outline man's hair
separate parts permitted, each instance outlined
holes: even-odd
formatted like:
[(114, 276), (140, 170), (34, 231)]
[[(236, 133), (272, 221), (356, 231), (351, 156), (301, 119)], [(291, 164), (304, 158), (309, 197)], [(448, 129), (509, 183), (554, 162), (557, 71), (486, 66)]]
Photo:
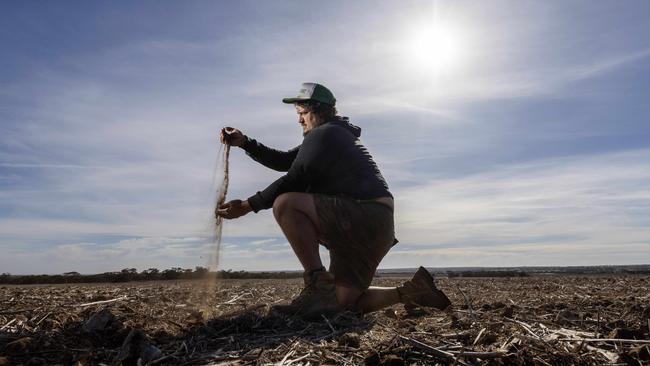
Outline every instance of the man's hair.
[(331, 121), (338, 117), (338, 112), (335, 106), (323, 103), (316, 101), (310, 100), (308, 101), (295, 103), (300, 106), (315, 114), (322, 122), (322, 123)]

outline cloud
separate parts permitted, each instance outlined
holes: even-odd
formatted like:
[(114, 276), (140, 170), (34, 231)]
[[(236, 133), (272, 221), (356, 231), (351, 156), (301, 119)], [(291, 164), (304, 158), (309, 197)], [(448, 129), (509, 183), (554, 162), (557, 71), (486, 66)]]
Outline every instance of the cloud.
[[(287, 149), (300, 144), (301, 136), (292, 107), (281, 104), (279, 98), (295, 92), (301, 81), (322, 81), (336, 92), (340, 110), (364, 126), (364, 139), (397, 197), (400, 246), (384, 264), (414, 264), (417, 259), (400, 249), (407, 247), (436, 261), (435, 254), (472, 256), (476, 262), (500, 263), (497, 251), (523, 264), (534, 250), (548, 262), (564, 260), (559, 248), (595, 248), (581, 259), (628, 261), (648, 238), (647, 175), (643, 169), (648, 150), (621, 151), (647, 147), (647, 104), (640, 100), (646, 91), (648, 47), (647, 23), (638, 9), (599, 4), (586, 8), (550, 3), (521, 3), (498, 6), (480, 3), (438, 5), (440, 19), (463, 29), (467, 58), (458, 70), (432, 78), (426, 72), (409, 68), (399, 51), (411, 24), (430, 21), (431, 4), (360, 3), (335, 3), (321, 9), (318, 19), (304, 16), (315, 4), (256, 4), (253, 12), (246, 3), (224, 8), (216, 2), (209, 12), (185, 6), (172, 17), (163, 10), (149, 23), (130, 24), (119, 6), (110, 12), (101, 29), (76, 13), (60, 9), (75, 31), (40, 39), (42, 22), (20, 26), (27, 32), (10, 32), (5, 69), (1, 67), (0, 118), (0, 247), (21, 257), (20, 268), (50, 268), (46, 256), (57, 257), (62, 271), (66, 252), (101, 266), (92, 256), (102, 253), (118, 266), (167, 265), (178, 255), (179, 265), (193, 265), (207, 243), (173, 242), (179, 238), (208, 238), (213, 228), (214, 195), (219, 174), (217, 132), (224, 125), (236, 126), (271, 146)], [(224, 257), (232, 268), (300, 268), (269, 211), (224, 223)], [(245, 198), (280, 177), (236, 150), (231, 154), (229, 198)], [(30, 19), (53, 18), (42, 9), (32, 9)], [(98, 243), (91, 238), (106, 235), (120, 236), (120, 240)], [(128, 10), (147, 15), (156, 9), (144, 6)], [(619, 255), (609, 255), (607, 246), (621, 247)], [(30, 250), (40, 262), (27, 261)], [(527, 257), (513, 248), (528, 248)], [(93, 34), (92, 42), (78, 35)], [(606, 13), (609, 22), (598, 21)]]
[[(395, 190), (396, 203), (397, 235), (401, 242), (391, 251), (381, 267), (411, 267), (421, 264), (432, 266), (471, 265), (482, 266), (641, 263), (650, 261), (647, 250), (650, 242), (650, 176), (646, 167), (650, 150), (642, 149), (625, 152), (542, 160), (530, 163), (504, 166), (479, 174), (432, 180), (425, 184)], [(75, 270), (82, 272), (110, 271), (126, 267), (161, 267), (205, 265), (215, 247), (206, 236), (171, 237), (149, 236), (123, 239), (103, 244), (90, 241), (55, 245), (38, 249), (32, 245), (22, 250), (5, 243), (2, 267), (15, 272), (17, 268), (42, 268), (54, 273)], [(221, 268), (269, 270), (300, 268), (289, 244), (276, 237), (245, 239), (245, 229), (235, 230), (236, 235), (224, 235), (221, 256)], [(95, 223), (76, 223), (68, 221), (19, 221), (3, 220), (1, 230), (6, 235), (34, 237), (34, 229), (55, 237), (64, 237), (70, 233), (87, 234), (134, 230), (132, 226), (99, 225)]]
[(355, 110), (383, 112), (391, 110), (419, 111), (440, 118), (440, 121), (461, 121), (466, 118), (463, 108), (469, 103), (485, 100), (536, 98), (585, 97), (582, 92), (578, 94), (574, 88), (576, 83), (583, 82), (620, 70), (625, 66), (642, 61), (650, 56), (650, 49), (631, 51), (627, 53), (615, 53), (594, 59), (584, 59), (578, 56), (568, 62), (555, 64), (534, 64), (522, 70), (509, 70), (506, 64), (502, 69), (489, 72), (479, 69), (462, 74), (451, 76), (445, 81), (444, 88), (428, 85), (424, 80), (418, 85), (408, 85), (394, 84), (390, 91), (381, 91), (382, 98), (369, 98), (357, 100), (351, 105)]
[[(60, 273), (73, 270), (84, 273), (96, 273), (120, 270), (125, 267), (143, 269), (153, 267), (161, 269), (176, 267), (192, 268), (196, 266), (213, 266), (213, 259), (218, 250), (217, 245), (208, 237), (172, 237), (155, 236), (151, 237), (135, 237), (106, 242), (91, 240), (80, 242), (53, 244), (43, 247), (36, 246), (20, 247), (11, 245), (2, 249), (3, 255), (0, 264), (2, 271), (16, 274), (25, 273), (34, 273), (33, 268), (38, 268), (38, 273)], [(279, 239), (251, 240), (247, 238), (233, 238), (234, 242), (223, 242), (219, 251), (220, 268), (256, 270), (282, 269), (282, 263), (287, 263), (286, 269), (296, 268), (297, 261), (288, 243), (259, 247), (260, 242), (276, 241)]]
[(611, 72), (628, 64), (641, 61), (650, 56), (650, 49), (645, 49), (625, 54), (620, 54), (612, 55), (605, 59), (597, 60), (591, 64), (579, 66), (565, 72), (565, 78), (575, 81), (597, 77), (607, 72)]
[(262, 245), (276, 242), (277, 240), (277, 238), (271, 238), (267, 239), (255, 240), (250, 243), (253, 245)]
[(31, 246), (23, 247), (15, 246), (3, 249), (4, 254), (0, 262), (0, 266), (4, 271), (17, 274), (24, 273), (60, 273), (73, 270), (83, 273), (96, 273), (112, 271), (133, 267), (141, 269), (155, 267), (162, 269), (180, 266), (191, 268), (197, 265), (204, 265), (208, 261), (200, 258), (208, 256), (213, 246), (207, 238), (195, 237), (137, 237), (102, 243), (91, 241), (56, 244), (44, 246)]
[(36, 164), (4, 163), (0, 163), (0, 167), (13, 168), (34, 168), (39, 169), (43, 168), (64, 169), (95, 169), (99, 167), (81, 165), (67, 164)]
[[(490, 253), (501, 253), (507, 249), (511, 260), (518, 264), (544, 258), (549, 264), (553, 257), (559, 260), (565, 255), (588, 264), (603, 263), (613, 258), (608, 253), (615, 247), (618, 254), (615, 258), (625, 263), (650, 261), (650, 255), (639, 255), (638, 246), (650, 242), (650, 198), (650, 174), (645, 163), (650, 157), (650, 150), (643, 149), (626, 152), (552, 159), (498, 168), (479, 174), (449, 179), (432, 180), (425, 184), (396, 192), (398, 237), (405, 244), (414, 246), (413, 254), (423, 250), (432, 254), (436, 252), (450, 254), (461, 252), (476, 253), (476, 260), (485, 255), (484, 265), (507, 265), (506, 260), (492, 257)], [(574, 253), (576, 249), (590, 251), (590, 256), (581, 259)], [(397, 251), (402, 257), (407, 253)], [(528, 258), (534, 252), (536, 257)]]
[(586, 265), (606, 265), (617, 264), (621, 265), (648, 264), (647, 254), (650, 249), (650, 244), (644, 243), (632, 243), (625, 246), (621, 251), (615, 243), (606, 248), (600, 248), (594, 251), (589, 243), (577, 244), (558, 243), (550, 246), (500, 246), (487, 250), (481, 247), (473, 247), (469, 245), (456, 248), (408, 250), (404, 251), (392, 249), (382, 263), (380, 268), (411, 268), (415, 265), (421, 265), (437, 267), (461, 267), (474, 266), (479, 267), (502, 266), (563, 266)]

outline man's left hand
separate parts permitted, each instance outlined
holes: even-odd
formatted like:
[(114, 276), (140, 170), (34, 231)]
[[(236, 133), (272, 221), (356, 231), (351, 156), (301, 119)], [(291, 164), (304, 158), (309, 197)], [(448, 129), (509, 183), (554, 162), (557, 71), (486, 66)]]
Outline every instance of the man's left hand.
[(227, 219), (234, 219), (243, 216), (252, 211), (252, 209), (248, 203), (248, 200), (244, 201), (237, 199), (223, 204), (215, 210), (215, 216)]

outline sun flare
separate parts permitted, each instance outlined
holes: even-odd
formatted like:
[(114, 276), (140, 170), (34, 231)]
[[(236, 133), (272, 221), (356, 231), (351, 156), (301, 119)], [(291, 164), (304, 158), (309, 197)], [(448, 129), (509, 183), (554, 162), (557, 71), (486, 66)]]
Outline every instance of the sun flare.
[(451, 72), (457, 69), (463, 60), (463, 38), (461, 33), (456, 29), (448, 25), (440, 24), (422, 26), (413, 30), (407, 38), (404, 53), (407, 59), (409, 66), (413, 67), (418, 72), (427, 72), (437, 76), (439, 74)]

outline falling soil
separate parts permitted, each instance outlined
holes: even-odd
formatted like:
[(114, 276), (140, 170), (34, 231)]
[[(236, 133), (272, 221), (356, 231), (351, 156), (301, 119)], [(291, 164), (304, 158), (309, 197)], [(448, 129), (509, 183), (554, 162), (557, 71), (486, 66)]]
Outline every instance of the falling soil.
[[(226, 202), (229, 180), (229, 160), (230, 146), (225, 144), (220, 146), (219, 153), (219, 160), (215, 166), (213, 184), (216, 188), (216, 200), (213, 213)], [(211, 240), (212, 246), (208, 266), (210, 273), (215, 273), (218, 271), (220, 255), (220, 250), (222, 238), (224, 219), (215, 215), (214, 218), (214, 224), (211, 229)], [(207, 319), (213, 312), (210, 305), (206, 300), (217, 288), (217, 277), (209, 274), (203, 282), (200, 308), (202, 316)], [(223, 172), (219, 177), (220, 183), (216, 184), (217, 180), (217, 174), (221, 166)]]
[[(217, 192), (217, 201), (215, 207), (215, 211), (225, 203), (229, 181), (229, 159), (230, 145), (223, 145), (220, 149), (221, 165), (223, 168), (223, 176)], [(211, 259), (210, 268), (216, 271), (218, 269), (220, 249), (222, 236), (223, 222), (223, 218), (217, 216), (215, 219), (215, 223), (213, 241), (214, 246), (213, 255)]]

